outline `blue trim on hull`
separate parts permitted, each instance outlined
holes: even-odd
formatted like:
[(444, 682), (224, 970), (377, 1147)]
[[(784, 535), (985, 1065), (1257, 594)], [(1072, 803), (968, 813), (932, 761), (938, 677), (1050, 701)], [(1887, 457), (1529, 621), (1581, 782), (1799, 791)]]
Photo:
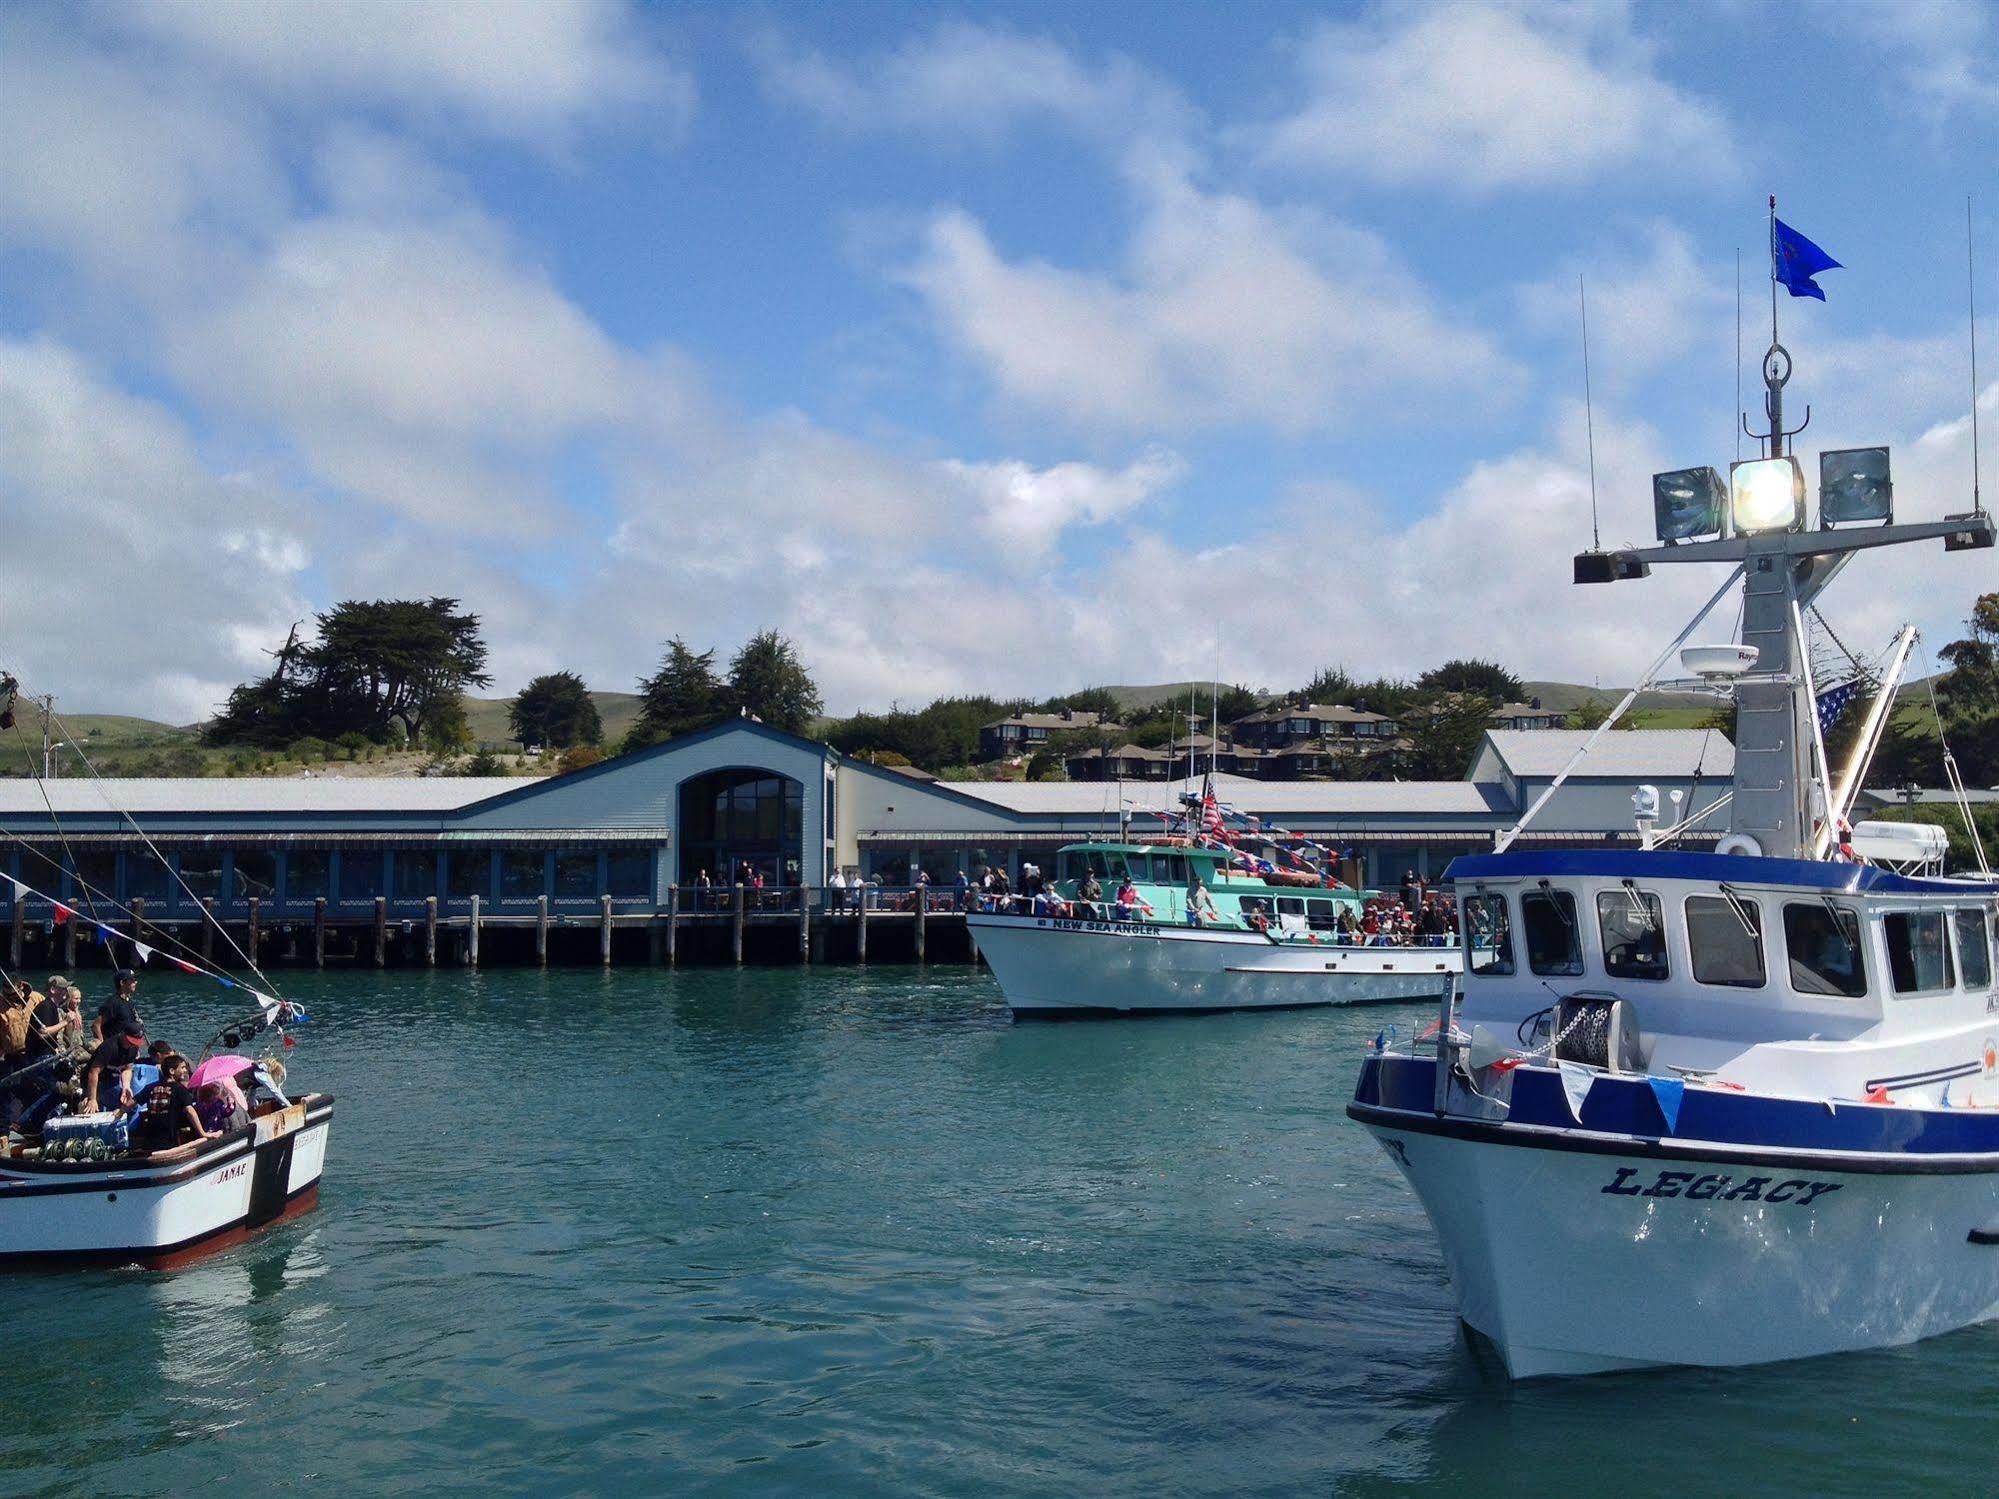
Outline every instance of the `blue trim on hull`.
[(1801, 1166), (1812, 1159), (1795, 1153), (1817, 1152), (1819, 1168), (1865, 1172), (1999, 1172), (1999, 1111), (1920, 1109), (1889, 1105), (1787, 1099), (1690, 1086), (1682, 1097), (1677, 1126), (1669, 1131), (1648, 1080), (1599, 1074), (1584, 1102), (1580, 1124), (1570, 1112), (1559, 1074), (1551, 1068), (1523, 1067), (1513, 1073), (1511, 1108), (1501, 1121), (1435, 1114), (1435, 1061), (1429, 1058), (1373, 1055), (1365, 1060), (1348, 1113), (1359, 1122), (1534, 1148), (1580, 1150), (1594, 1153), (1697, 1158), (1704, 1149), (1783, 1162), (1788, 1154)]
[(1832, 893), (1894, 895), (1946, 895), (1968, 900), (1999, 895), (1999, 882), (1933, 880), (1904, 876), (1868, 865), (1667, 850), (1549, 849), (1457, 857), (1445, 868), (1445, 881), (1509, 880), (1542, 877), (1585, 876), (1785, 886)]

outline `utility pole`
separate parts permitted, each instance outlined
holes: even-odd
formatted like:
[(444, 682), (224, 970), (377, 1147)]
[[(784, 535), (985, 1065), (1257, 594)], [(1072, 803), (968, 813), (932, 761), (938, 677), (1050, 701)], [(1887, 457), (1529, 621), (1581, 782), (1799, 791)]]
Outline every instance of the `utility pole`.
[(40, 706), (43, 778), (48, 779), (55, 775), (52, 766), (52, 743), (51, 736), (54, 698), (52, 693), (33, 700)]

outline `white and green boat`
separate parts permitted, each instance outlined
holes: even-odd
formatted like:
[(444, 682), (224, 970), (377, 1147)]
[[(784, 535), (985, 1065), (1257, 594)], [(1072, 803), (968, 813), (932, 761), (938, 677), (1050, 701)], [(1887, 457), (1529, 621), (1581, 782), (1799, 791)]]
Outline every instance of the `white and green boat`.
[[(1177, 833), (1154, 841), (1092, 840), (1060, 849), (1052, 902), (1013, 898), (1011, 911), (971, 914), (972, 933), (1016, 1015), (1185, 1013), (1434, 999), (1462, 960), (1457, 946), (1375, 946), (1343, 933), (1342, 912), (1360, 922), (1367, 894), (1311, 873), (1243, 868), (1239, 852)], [(1197, 923), (1188, 913), (1197, 879), (1214, 909)], [(1128, 879), (1138, 899), (1119, 905), (1114, 896)], [(1101, 900), (1083, 899), (1091, 875), (1101, 889)]]

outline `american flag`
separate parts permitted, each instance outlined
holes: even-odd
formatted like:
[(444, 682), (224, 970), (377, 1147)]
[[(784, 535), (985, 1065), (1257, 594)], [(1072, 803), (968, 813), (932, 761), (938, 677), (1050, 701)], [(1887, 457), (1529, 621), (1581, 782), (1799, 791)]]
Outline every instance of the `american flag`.
[(1857, 678), (1819, 694), (1816, 700), (1819, 728), (1822, 734), (1827, 732), (1866, 686), (1862, 679)]

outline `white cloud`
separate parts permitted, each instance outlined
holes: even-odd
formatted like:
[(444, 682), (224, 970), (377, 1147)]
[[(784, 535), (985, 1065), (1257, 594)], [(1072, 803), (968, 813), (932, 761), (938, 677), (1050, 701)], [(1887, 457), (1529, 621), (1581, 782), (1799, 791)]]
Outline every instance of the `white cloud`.
[(527, 137), (618, 109), (648, 107), (670, 132), (683, 126), (695, 103), (692, 78), (656, 52), (622, 0), (342, 0), (127, 0), (104, 11), (115, 22), (208, 67), (239, 77), (278, 101), (350, 100), (398, 105), (420, 116), (443, 113), (474, 126)]
[(1045, 559), (1068, 527), (1078, 524), (1096, 525), (1126, 516), (1184, 475), (1186, 465), (1175, 452), (1156, 448), (1120, 470), (1113, 471), (1083, 462), (1064, 462), (1040, 470), (1018, 460), (975, 464), (948, 459), (943, 469), (970, 489), (982, 513), (981, 526), (1009, 561)]
[(1896, 110), (1911, 110), (1935, 126), (1943, 124), (1956, 108), (1985, 112), (1999, 107), (1999, 28), (1995, 28), (1992, 8), (1978, 0), (1856, 0), (1846, 5), (1822, 8), (1812, 12), (1821, 25), (1874, 46), (1898, 66), (1888, 75), (1886, 92)]
[(1717, 106), (1660, 78), (1622, 7), (1524, 8), (1492, 4), (1387, 9), (1359, 22), (1318, 24), (1307, 33), (1297, 55), (1306, 95), (1294, 111), (1262, 130), (1242, 134), (1267, 163), (1348, 173), (1383, 183), (1443, 182), (1478, 194), (1510, 188), (1575, 186), (1614, 169), (1639, 166), (1700, 179), (1734, 171), (1729, 127)]
[[(1643, 227), (1641, 250), (1624, 249), (1567, 264), (1551, 277), (1521, 289), (1520, 304), (1524, 321), (1536, 331), (1580, 346), (1578, 273), (1599, 272), (1588, 280), (1590, 338), (1593, 374), (1613, 391), (1654, 370), (1699, 352), (1699, 368), (1727, 368), (1732, 335), (1731, 266), (1703, 265), (1692, 237), (1677, 226), (1659, 220)], [(1605, 266), (1615, 266), (1614, 274), (1601, 274)]]
[(267, 148), (266, 122), (255, 108), (174, 72), (86, 48), (41, 22), (40, 13), (15, 11), (0, 16), (0, 137), (10, 144), (0, 155), (0, 241), (50, 250), (96, 273), (143, 282), (159, 290), (179, 285), (198, 270), (216, 273), (218, 234), (273, 223), (286, 211), (290, 193)]
[(9, 519), (9, 544), (0, 551), (0, 652), (30, 691), (54, 691), (70, 710), (106, 709), (151, 714), (182, 722), (205, 716), (233, 685), (265, 664), (255, 647), (278, 637), (305, 610), (299, 580), (309, 556), (305, 525), (271, 484), (216, 472), (202, 457), (186, 427), (164, 407), (117, 392), (70, 350), (46, 341), (0, 341), (0, 491)]
[(775, 31), (762, 33), (752, 48), (766, 92), (844, 130), (895, 129), (929, 131), (991, 142), (1021, 127), (1052, 124), (1101, 136), (1167, 138), (1192, 124), (1192, 111), (1175, 90), (1125, 57), (1112, 55), (1093, 65), (1057, 42), (1001, 28), (954, 21), (853, 66), (795, 46)]
[(1377, 236), (1317, 214), (1276, 211), (1243, 196), (1203, 191), (1176, 169), (1157, 166), (1135, 174), (1143, 214), (1117, 274), (1102, 274), (1001, 257), (978, 222), (959, 211), (939, 212), (929, 224), (920, 253), (905, 272), (949, 342), (983, 371), (1007, 398), (1081, 427), (1144, 431), (1179, 425), (1266, 424), (1295, 433), (1343, 422), (1417, 390), (1478, 389), (1488, 403), (1510, 393), (1514, 372), (1482, 334), (1447, 317)]

